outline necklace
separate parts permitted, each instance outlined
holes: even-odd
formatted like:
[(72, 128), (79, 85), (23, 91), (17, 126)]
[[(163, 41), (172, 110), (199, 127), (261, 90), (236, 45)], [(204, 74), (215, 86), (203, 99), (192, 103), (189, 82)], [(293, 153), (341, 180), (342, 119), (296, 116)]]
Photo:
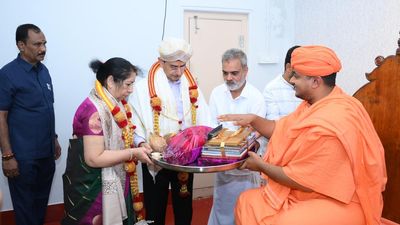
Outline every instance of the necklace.
[[(126, 113), (123, 113), (118, 105), (114, 106), (110, 100), (106, 95), (100, 82), (96, 80), (96, 84), (95, 85), (96, 91), (103, 101), (105, 102), (118, 126), (118, 127), (122, 129), (122, 133), (121, 137), (124, 142), (124, 148), (129, 149), (134, 147), (134, 143), (133, 139), (134, 133), (136, 126), (131, 123), (132, 114), (132, 110), (131, 108), (124, 99), (120, 101), (123, 105)], [(144, 219), (143, 203), (139, 195), (138, 180), (136, 170), (137, 160), (131, 160), (125, 162), (124, 166), (127, 173), (129, 177), (130, 186), (130, 190), (133, 198), (133, 206), (136, 216), (137, 221), (145, 220)]]

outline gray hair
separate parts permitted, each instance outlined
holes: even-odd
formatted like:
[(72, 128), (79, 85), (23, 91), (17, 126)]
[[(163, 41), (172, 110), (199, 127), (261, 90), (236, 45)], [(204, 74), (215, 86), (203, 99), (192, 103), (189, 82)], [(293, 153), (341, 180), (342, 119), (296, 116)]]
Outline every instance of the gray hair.
[(247, 67), (247, 57), (245, 53), (241, 50), (240, 49), (232, 48), (233, 49), (228, 49), (222, 56), (222, 63), (223, 63), (230, 60), (235, 59), (239, 59), (242, 67)]

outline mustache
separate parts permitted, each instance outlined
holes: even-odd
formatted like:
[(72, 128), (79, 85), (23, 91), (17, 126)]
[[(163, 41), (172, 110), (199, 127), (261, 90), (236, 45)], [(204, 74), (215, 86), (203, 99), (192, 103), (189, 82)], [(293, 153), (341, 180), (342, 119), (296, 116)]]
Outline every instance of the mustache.
[(46, 54), (46, 52), (41, 52), (43, 53), (39, 53), (38, 56), (45, 56)]

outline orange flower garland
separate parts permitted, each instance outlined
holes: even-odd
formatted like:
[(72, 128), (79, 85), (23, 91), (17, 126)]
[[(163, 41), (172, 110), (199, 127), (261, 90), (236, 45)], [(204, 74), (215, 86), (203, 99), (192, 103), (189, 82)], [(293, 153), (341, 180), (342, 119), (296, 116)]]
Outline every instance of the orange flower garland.
[[(129, 149), (134, 147), (133, 139), (135, 127), (131, 122), (132, 115), (132, 111), (131, 107), (127, 104), (126, 100), (121, 100), (122, 105), (123, 104), (126, 114), (122, 113), (122, 112), (119, 106), (114, 106), (105, 94), (102, 86), (99, 81), (96, 80), (96, 86), (95, 84), (96, 91), (101, 98), (106, 104), (113, 116), (115, 121), (122, 130), (122, 137), (121, 137), (124, 142), (124, 148)], [(133, 206), (136, 216), (137, 221), (144, 220), (144, 216), (143, 203), (140, 197), (139, 193), (138, 180), (136, 170), (137, 160), (132, 160), (125, 162), (125, 170), (129, 176), (130, 182), (131, 192), (133, 199)]]

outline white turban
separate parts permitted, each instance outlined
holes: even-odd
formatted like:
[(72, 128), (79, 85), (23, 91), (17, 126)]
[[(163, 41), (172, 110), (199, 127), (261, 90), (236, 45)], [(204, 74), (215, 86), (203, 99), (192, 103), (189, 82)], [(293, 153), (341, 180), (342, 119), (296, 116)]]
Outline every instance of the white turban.
[(186, 62), (191, 58), (192, 52), (191, 46), (184, 40), (182, 39), (172, 38), (168, 38), (161, 42), (161, 43), (159, 47), (159, 51), (160, 57), (162, 60), (170, 62), (173, 61), (178, 61)]

